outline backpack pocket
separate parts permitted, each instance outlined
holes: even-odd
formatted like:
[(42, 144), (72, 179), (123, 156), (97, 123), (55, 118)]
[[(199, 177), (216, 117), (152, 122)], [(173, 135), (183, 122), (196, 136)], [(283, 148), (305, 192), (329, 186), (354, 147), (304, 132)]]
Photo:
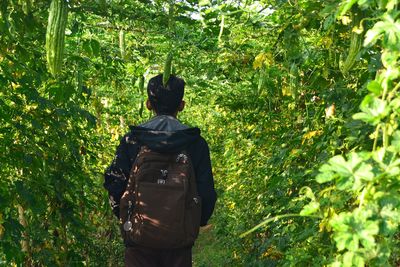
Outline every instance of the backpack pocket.
[(136, 194), (137, 198), (135, 210), (135, 220), (132, 222), (135, 224), (131, 232), (131, 237), (134, 243), (147, 247), (158, 248), (170, 248), (181, 247), (185, 237), (184, 219), (185, 205), (185, 192), (183, 184), (161, 184), (145, 182), (138, 183)]

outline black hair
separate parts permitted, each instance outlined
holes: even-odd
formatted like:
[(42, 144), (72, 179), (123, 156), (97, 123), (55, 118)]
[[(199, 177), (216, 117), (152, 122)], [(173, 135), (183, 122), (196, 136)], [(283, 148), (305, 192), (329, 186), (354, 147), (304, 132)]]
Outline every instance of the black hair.
[(159, 74), (149, 80), (147, 88), (148, 98), (155, 112), (159, 115), (173, 115), (177, 111), (179, 106), (182, 101), (184, 95), (184, 91), (185, 83), (183, 79), (179, 78), (171, 74), (166, 86), (164, 88), (163, 81), (163, 74)]

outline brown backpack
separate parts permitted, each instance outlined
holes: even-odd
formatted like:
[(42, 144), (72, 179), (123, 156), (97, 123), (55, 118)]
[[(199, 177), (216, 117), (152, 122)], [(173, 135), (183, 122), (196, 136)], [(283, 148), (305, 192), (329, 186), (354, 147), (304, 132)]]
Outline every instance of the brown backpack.
[(201, 215), (201, 202), (197, 192), (194, 172), (192, 164), (186, 150), (179, 153), (158, 153), (144, 146), (140, 150), (131, 171), (127, 187), (120, 201), (120, 228), (126, 245), (139, 245), (151, 248), (179, 248), (193, 245), (198, 235)]

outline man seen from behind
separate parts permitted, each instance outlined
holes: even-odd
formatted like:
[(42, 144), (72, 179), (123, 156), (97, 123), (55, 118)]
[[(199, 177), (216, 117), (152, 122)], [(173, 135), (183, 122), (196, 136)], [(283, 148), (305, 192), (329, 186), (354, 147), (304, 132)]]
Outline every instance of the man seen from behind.
[(199, 128), (186, 126), (177, 119), (177, 114), (184, 109), (185, 105), (183, 98), (185, 84), (183, 80), (171, 74), (166, 86), (163, 85), (163, 76), (161, 74), (150, 79), (147, 90), (148, 98), (145, 106), (156, 114), (152, 119), (138, 126), (130, 126), (130, 131), (121, 140), (112, 163), (105, 173), (105, 181), (104, 186), (109, 193), (110, 202), (114, 213), (120, 220), (121, 232), (126, 246), (125, 253), (125, 266), (134, 267), (187, 267), (192, 266), (192, 247), (198, 233), (198, 227), (206, 225), (213, 211), (216, 200), (208, 143), (201, 137)]

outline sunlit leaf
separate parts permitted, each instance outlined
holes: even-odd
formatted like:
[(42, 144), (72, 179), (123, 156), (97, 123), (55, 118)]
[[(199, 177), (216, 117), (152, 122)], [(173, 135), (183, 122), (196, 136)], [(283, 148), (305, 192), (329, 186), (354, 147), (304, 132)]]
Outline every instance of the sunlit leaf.
[(339, 18), (343, 16), (347, 11), (349, 11), (354, 4), (357, 3), (357, 0), (344, 0), (346, 1), (342, 1), (338, 11), (338, 16)]
[(378, 96), (382, 93), (383, 89), (381, 85), (378, 81), (374, 80), (370, 82), (367, 87), (368, 90)]
[(304, 206), (300, 213), (300, 215), (309, 215), (313, 214), (319, 210), (320, 204), (317, 202), (312, 202)]
[(380, 99), (372, 96), (371, 95), (367, 95), (362, 102), (360, 106), (360, 109), (364, 112), (354, 114), (352, 118), (362, 120), (373, 125), (375, 125), (379, 123), (384, 117), (386, 117), (390, 110), (388, 105), (386, 101)]
[(254, 69), (258, 69), (262, 67), (266, 58), (266, 54), (265, 53), (262, 53), (258, 54), (255, 58), (253, 63), (253, 67)]

